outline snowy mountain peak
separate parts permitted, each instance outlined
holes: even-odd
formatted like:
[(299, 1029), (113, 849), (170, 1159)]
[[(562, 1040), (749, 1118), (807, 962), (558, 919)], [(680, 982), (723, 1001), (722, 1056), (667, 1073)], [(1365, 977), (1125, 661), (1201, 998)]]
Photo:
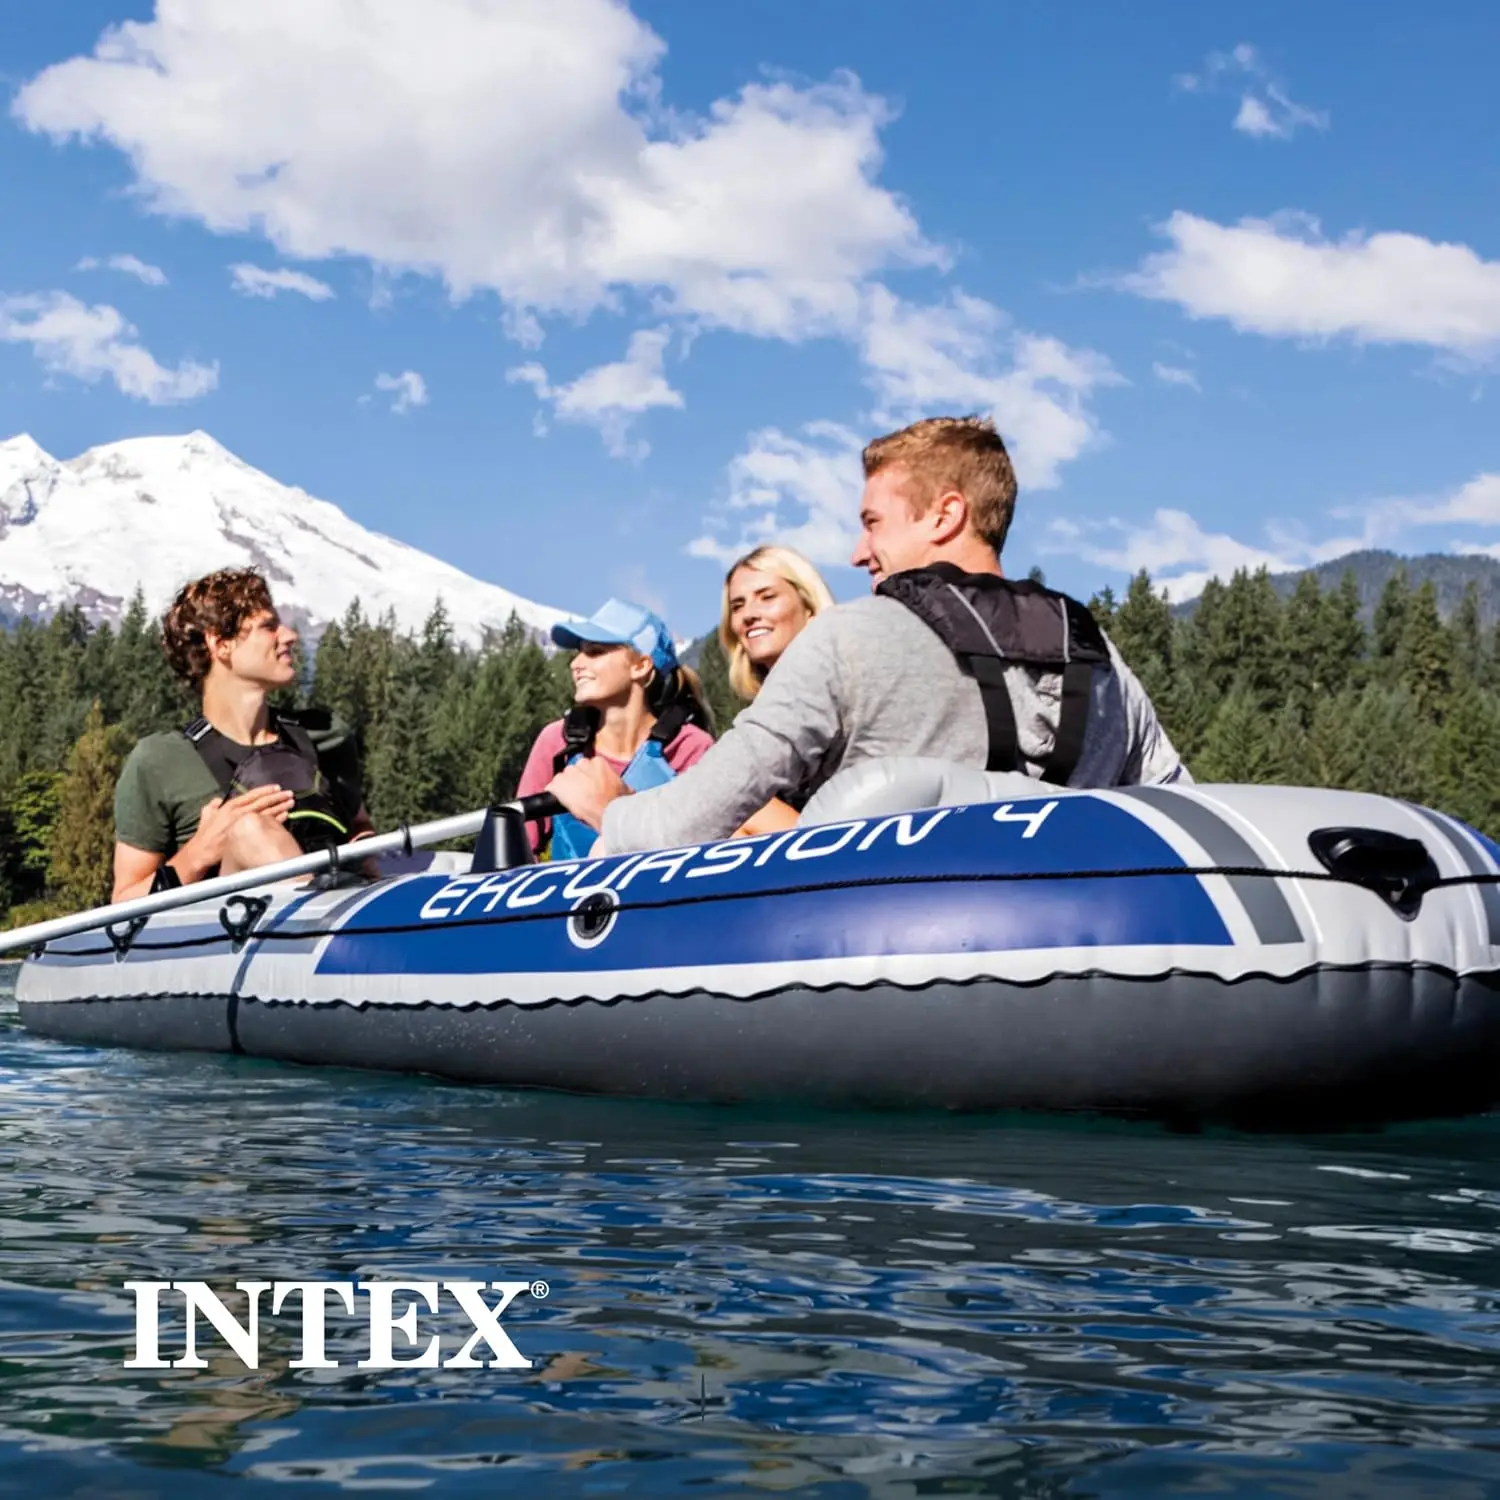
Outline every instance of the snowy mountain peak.
[(369, 618), (391, 611), (402, 628), (417, 629), (441, 596), (459, 639), (476, 644), (487, 628), (502, 628), (513, 611), (524, 624), (543, 634), (565, 613), (531, 601), (355, 523), (337, 506), (280, 483), (229, 452), (209, 434), (197, 431), (185, 435), (137, 438), (91, 448), (72, 460), (57, 461), (26, 434), (0, 442), (0, 613), (44, 616), (75, 603), (96, 619), (118, 620), (138, 587), (152, 611), (162, 610), (184, 581), (223, 566), (256, 566), (265, 574), (282, 609), (317, 629), (341, 615), (356, 597)]

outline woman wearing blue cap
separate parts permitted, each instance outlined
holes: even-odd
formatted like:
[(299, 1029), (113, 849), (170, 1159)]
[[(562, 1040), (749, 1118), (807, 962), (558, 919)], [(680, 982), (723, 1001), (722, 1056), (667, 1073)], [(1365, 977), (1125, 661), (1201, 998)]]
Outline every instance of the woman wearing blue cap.
[[(633, 791), (662, 784), (697, 762), (712, 745), (712, 719), (695, 672), (679, 663), (669, 630), (657, 615), (638, 605), (611, 599), (588, 619), (563, 622), (552, 627), (553, 642), (576, 653), (571, 664), (575, 705), (566, 717), (544, 727), (533, 745), (518, 786), (518, 797), (544, 790), (563, 766), (583, 756), (599, 755)], [(598, 833), (564, 813), (551, 822), (551, 852), (554, 860), (586, 857)], [(535, 846), (547, 837), (547, 828), (532, 824)]]

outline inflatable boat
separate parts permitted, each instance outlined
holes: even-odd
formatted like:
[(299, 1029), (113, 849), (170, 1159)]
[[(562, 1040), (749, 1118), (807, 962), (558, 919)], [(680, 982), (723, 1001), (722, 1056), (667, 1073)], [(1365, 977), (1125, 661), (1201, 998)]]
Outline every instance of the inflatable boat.
[(297, 1062), (419, 1072), (489, 1084), (690, 1100), (777, 1100), (839, 1105), (1109, 1111), (1189, 1122), (1352, 1123), (1487, 1109), (1500, 1095), (1500, 846), (1444, 813), (1362, 793), (1261, 786), (1180, 786), (1071, 791), (929, 761), (867, 762), (829, 783), (790, 832), (601, 859), (428, 870), (338, 889), (287, 884), (162, 914), (131, 930), (66, 938), (27, 960), (17, 986), (21, 1020), (36, 1033), (85, 1043), (230, 1052)]

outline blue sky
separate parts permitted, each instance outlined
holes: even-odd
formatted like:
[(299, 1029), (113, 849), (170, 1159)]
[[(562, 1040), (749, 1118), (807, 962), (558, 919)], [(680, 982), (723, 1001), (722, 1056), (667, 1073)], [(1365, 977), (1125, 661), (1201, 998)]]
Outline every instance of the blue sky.
[[(1406, 550), (1500, 550), (1500, 441), (1492, 379), (1500, 346), (1500, 117), (1493, 100), (1500, 17), (1492, 3), (1086, 6), (766, 0), (738, 8), (673, 0), (362, 0), (73, 0), (0, 10), (0, 64), (11, 108), (0, 126), (0, 436), (26, 430), (60, 458), (120, 437), (203, 428), (259, 468), (339, 504), (355, 518), (535, 599), (583, 610), (612, 592), (655, 602), (686, 635), (714, 616), (722, 557), (765, 536), (787, 537), (830, 565), (846, 555), (862, 439), (922, 414), (989, 409), (1016, 452), (1023, 490), (1005, 564), (1083, 595), (1145, 564), (1182, 594), (1240, 563), (1299, 566), (1366, 543)], [(864, 584), (835, 564), (829, 580), (846, 597)]]

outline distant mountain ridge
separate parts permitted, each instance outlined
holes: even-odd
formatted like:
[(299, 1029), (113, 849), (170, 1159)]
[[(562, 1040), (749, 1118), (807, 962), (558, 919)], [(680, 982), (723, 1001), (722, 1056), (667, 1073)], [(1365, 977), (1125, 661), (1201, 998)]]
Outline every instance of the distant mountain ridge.
[[(1324, 592), (1338, 588), (1345, 573), (1352, 571), (1359, 594), (1362, 618), (1369, 623), (1383, 588), (1398, 569), (1404, 569), (1409, 583), (1415, 589), (1431, 579), (1435, 586), (1440, 614), (1446, 619), (1457, 609), (1470, 582), (1476, 585), (1482, 627), (1490, 630), (1500, 618), (1500, 560), (1484, 554), (1427, 554), (1404, 556), (1386, 550), (1366, 549), (1346, 554), (1308, 569), (1271, 574), (1271, 582), (1279, 595), (1289, 599), (1303, 575), (1312, 574)], [(1173, 608), (1179, 616), (1189, 616), (1197, 605), (1195, 598)]]
[(68, 606), (79, 606), (92, 620), (118, 621), (138, 587), (152, 612), (161, 611), (184, 581), (224, 566), (255, 566), (265, 574), (282, 609), (316, 633), (357, 599), (372, 619), (391, 611), (402, 628), (416, 631), (441, 596), (457, 639), (473, 644), (515, 616), (543, 636), (566, 612), (527, 599), (356, 523), (335, 505), (279, 482), (235, 456), (203, 431), (181, 436), (136, 438), (93, 448), (72, 460), (58, 461), (26, 434), (0, 443), (0, 622), (26, 616), (45, 618)]

